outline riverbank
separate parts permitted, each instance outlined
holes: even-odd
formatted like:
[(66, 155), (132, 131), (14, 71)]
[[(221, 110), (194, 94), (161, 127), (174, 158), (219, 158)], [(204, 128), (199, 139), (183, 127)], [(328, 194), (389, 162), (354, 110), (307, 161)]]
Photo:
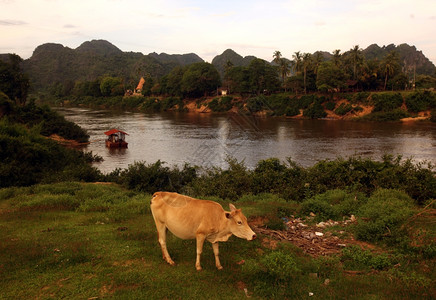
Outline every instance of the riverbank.
[(305, 95), (283, 94), (262, 95), (243, 97), (239, 95), (212, 96), (195, 99), (184, 99), (176, 97), (152, 97), (134, 96), (97, 98), (89, 97), (79, 97), (67, 99), (52, 99), (46, 103), (58, 105), (137, 111), (144, 112), (175, 111), (197, 113), (229, 113), (245, 115), (252, 115), (265, 117), (274, 116), (280, 116), (297, 119), (361, 120), (374, 121), (436, 121), (436, 96), (434, 92), (427, 91), (405, 92), (369, 92), (334, 94), (309, 94)]

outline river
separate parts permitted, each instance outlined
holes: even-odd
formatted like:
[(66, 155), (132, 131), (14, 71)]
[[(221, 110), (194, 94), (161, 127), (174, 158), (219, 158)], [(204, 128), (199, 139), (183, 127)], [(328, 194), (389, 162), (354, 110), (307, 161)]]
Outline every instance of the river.
[[(84, 150), (102, 156), (105, 161), (95, 164), (102, 172), (107, 173), (117, 168), (126, 168), (137, 160), (153, 163), (159, 160), (166, 162), (168, 166), (181, 166), (185, 163), (206, 167), (226, 167), (226, 157), (230, 156), (244, 162), (247, 167), (253, 168), (259, 160), (275, 157), (285, 161), (289, 156), (294, 161), (305, 167), (311, 166), (319, 160), (353, 156), (369, 157), (379, 161), (384, 154), (401, 155), (405, 158), (411, 158), (416, 162), (426, 161), (436, 164), (436, 124), (427, 122), (386, 122), (382, 123), (329, 120), (303, 120), (269, 117), (264, 118), (236, 115), (222, 115), (195, 113), (179, 113), (173, 112), (154, 114), (85, 109), (86, 108), (56, 108), (57, 111), (86, 130), (90, 136), (90, 143)], [(105, 147), (105, 131), (116, 128), (127, 132), (128, 149), (109, 149)]]

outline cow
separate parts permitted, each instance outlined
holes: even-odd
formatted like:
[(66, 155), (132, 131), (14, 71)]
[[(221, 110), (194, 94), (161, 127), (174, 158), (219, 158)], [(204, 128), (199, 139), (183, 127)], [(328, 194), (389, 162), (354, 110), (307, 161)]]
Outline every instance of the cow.
[(175, 265), (168, 252), (166, 245), (166, 233), (168, 228), (176, 237), (183, 239), (196, 239), (196, 261), (195, 266), (199, 272), (202, 268), (200, 263), (200, 259), (205, 239), (211, 243), (215, 257), (215, 263), (218, 270), (223, 269), (219, 259), (219, 247), (218, 242), (222, 242), (227, 241), (232, 234), (240, 238), (245, 239), (250, 241), (255, 239), (256, 235), (252, 230), (247, 223), (247, 219), (243, 214), (241, 210), (230, 204), (230, 212), (225, 211), (221, 205), (212, 201), (196, 199), (176, 193), (164, 192), (156, 192), (152, 197), (150, 205), (152, 214), (154, 219), (158, 234), (158, 241), (161, 247), (163, 257), (166, 262), (171, 265)]

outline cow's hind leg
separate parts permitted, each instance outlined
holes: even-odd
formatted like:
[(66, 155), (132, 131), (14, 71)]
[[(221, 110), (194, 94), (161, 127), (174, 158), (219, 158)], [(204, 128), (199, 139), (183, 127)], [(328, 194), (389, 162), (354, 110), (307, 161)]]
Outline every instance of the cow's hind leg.
[(164, 223), (156, 222), (156, 225), (158, 233), (158, 240), (161, 247), (163, 258), (167, 263), (174, 266), (175, 264), (173, 260), (171, 258), (168, 252), (166, 245), (166, 237), (167, 229)]
[(214, 242), (216, 243), (212, 243), (213, 251), (215, 256), (215, 260), (217, 269), (222, 270), (220, 269), (224, 269), (223, 268), (220, 262), (219, 255), (219, 246), (218, 242)]

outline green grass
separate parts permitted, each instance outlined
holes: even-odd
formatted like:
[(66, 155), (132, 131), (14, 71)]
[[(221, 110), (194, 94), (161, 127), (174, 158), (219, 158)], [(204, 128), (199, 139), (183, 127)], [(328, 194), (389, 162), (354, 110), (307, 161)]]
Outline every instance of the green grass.
[[(417, 258), (413, 262), (408, 255), (409, 265), (392, 267), (395, 262), (404, 260), (400, 253), (389, 259), (388, 267), (378, 270), (371, 267), (379, 255), (356, 251), (349, 254), (341, 261), (340, 257), (312, 258), (288, 243), (280, 243), (279, 248), (274, 250), (266, 248), (262, 245), (263, 236), (252, 243), (233, 237), (226, 243), (220, 243), (220, 257), (224, 270), (218, 271), (215, 267), (213, 252), (209, 243), (205, 243), (202, 259), (203, 271), (197, 272), (195, 268), (195, 240), (181, 240), (169, 234), (167, 246), (177, 266), (173, 267), (163, 262), (154, 223), (149, 208), (150, 195), (129, 191), (115, 185), (104, 185), (67, 182), (57, 184), (35, 186), (24, 188), (10, 188), (0, 190), (0, 299), (85, 299), (97, 297), (107, 299), (246, 299), (244, 287), (254, 299), (291, 298), (301, 299), (308, 298), (309, 292), (315, 294), (310, 299), (420, 299), (431, 298), (435, 272), (434, 256), (423, 263)], [(277, 217), (298, 211), (298, 204), (285, 201), (274, 195), (267, 194), (255, 196), (245, 196), (236, 203), (249, 217), (277, 215)], [(350, 275), (344, 272), (349, 264), (358, 269), (363, 264), (360, 275)], [(366, 257), (371, 257), (370, 263), (362, 263)], [(215, 198), (226, 208), (228, 203)], [(287, 270), (293, 274), (282, 274), (280, 270)], [(323, 284), (327, 278), (331, 282), (327, 285)]]

